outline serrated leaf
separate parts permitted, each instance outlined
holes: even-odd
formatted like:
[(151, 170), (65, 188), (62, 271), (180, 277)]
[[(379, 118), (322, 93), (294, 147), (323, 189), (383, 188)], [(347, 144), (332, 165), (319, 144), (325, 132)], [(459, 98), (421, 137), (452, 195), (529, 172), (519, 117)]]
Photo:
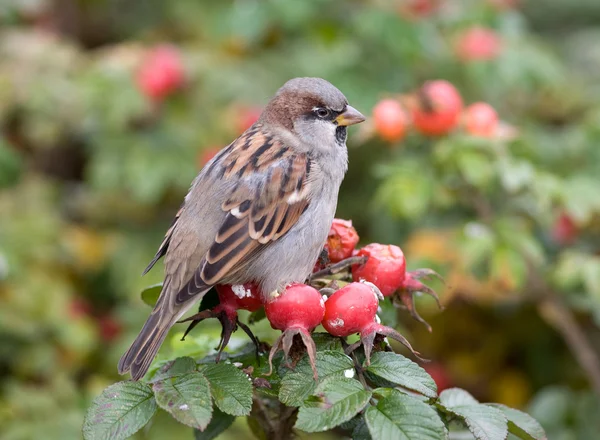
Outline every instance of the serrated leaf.
[(505, 415), (508, 421), (508, 428), (510, 433), (524, 440), (545, 440), (547, 439), (545, 431), (538, 421), (526, 413), (506, 406), (501, 404), (489, 404), (487, 405), (499, 409)]
[[(310, 396), (315, 390), (317, 385), (313, 378), (313, 373), (307, 357), (304, 357), (297, 365), (294, 370), (287, 372), (281, 381), (279, 393), (279, 398), (282, 403), (289, 406), (300, 406), (308, 396)], [(334, 351), (317, 352), (316, 363), (320, 383), (332, 376), (343, 378), (355, 373), (352, 359), (346, 355), (342, 353)]]
[(141, 291), (141, 298), (143, 302), (152, 307), (154, 307), (157, 301), (162, 290), (163, 283), (160, 283), (147, 287)]
[(437, 397), (437, 386), (434, 380), (424, 369), (414, 362), (404, 356), (390, 352), (376, 352), (371, 358), (370, 366), (366, 367), (366, 371), (372, 374), (382, 378), (392, 383), (417, 392), (429, 397), (433, 398)]
[(253, 390), (250, 378), (243, 372), (231, 364), (216, 364), (202, 365), (201, 370), (209, 382), (215, 403), (221, 411), (234, 416), (244, 416), (250, 413), (252, 405), (252, 394)]
[(443, 391), (440, 395), (439, 402), (440, 406), (445, 410), (461, 418), (477, 440), (502, 440), (506, 439), (508, 432), (507, 420), (503, 413), (499, 409), (478, 403), (476, 399), (466, 391), (456, 388), (452, 388)]
[(448, 438), (448, 433), (443, 422), (435, 410), (423, 402), (410, 396), (403, 394), (397, 390), (392, 390), (386, 397), (380, 400), (376, 406), (370, 406), (365, 412), (365, 419), (372, 438), (377, 439), (422, 440), (439, 440)]
[(173, 377), (179, 376), (196, 371), (197, 367), (195, 360), (189, 357), (179, 357), (174, 360), (169, 362), (161, 367), (155, 374), (150, 381), (151, 383), (168, 378)]
[(319, 395), (317, 401), (307, 401), (300, 407), (295, 427), (306, 432), (317, 432), (329, 430), (352, 418), (365, 407), (372, 395), (371, 391), (366, 390), (358, 380), (345, 378), (331, 377), (319, 386)]
[(158, 405), (163, 409), (171, 414), (175, 419), (184, 424), (203, 431), (207, 426), (211, 419), (212, 411), (211, 397), (209, 383), (202, 373), (198, 372), (193, 372), (182, 375), (157, 381), (153, 384), (153, 388)]
[(342, 346), (341, 341), (339, 337), (335, 337), (325, 332), (315, 332), (311, 335), (316, 346), (318, 352), (327, 351), (342, 351)]
[(126, 381), (117, 383), (108, 387), (94, 400), (85, 417), (83, 427), (83, 435), (85, 440), (98, 440), (105, 439), (115, 440), (128, 438), (144, 426), (149, 421), (156, 411), (157, 405), (151, 390), (147, 385), (139, 382)]
[(195, 429), (194, 432), (194, 440), (211, 440), (215, 438), (228, 429), (235, 420), (235, 416), (230, 415), (223, 412), (216, 406), (213, 410), (212, 418), (210, 422), (204, 431), (202, 431)]

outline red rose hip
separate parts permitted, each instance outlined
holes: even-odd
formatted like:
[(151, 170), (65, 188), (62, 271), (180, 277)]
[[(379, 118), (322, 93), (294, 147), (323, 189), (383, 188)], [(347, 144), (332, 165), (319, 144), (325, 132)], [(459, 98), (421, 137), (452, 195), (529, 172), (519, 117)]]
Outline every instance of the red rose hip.
[(373, 118), (376, 131), (381, 138), (389, 142), (396, 142), (404, 138), (406, 134), (409, 119), (407, 113), (398, 101), (391, 99), (384, 99), (377, 104), (373, 110)]
[(361, 265), (356, 265), (352, 267), (352, 276), (354, 281), (366, 280), (376, 285), (384, 296), (392, 295), (402, 284), (404, 280), (406, 269), (406, 262), (402, 251), (398, 246), (372, 243), (359, 250), (356, 256), (364, 256), (368, 257), (367, 261)]
[(352, 225), (351, 221), (340, 219), (334, 219), (329, 233), (326, 245), (330, 263), (336, 263), (352, 256), (354, 250), (359, 241), (359, 237), (356, 230)]
[(325, 303), (325, 313), (322, 325), (330, 334), (340, 337), (345, 337), (357, 333), (361, 334), (359, 341), (347, 347), (346, 354), (350, 353), (363, 344), (367, 365), (370, 363), (370, 356), (378, 336), (391, 338), (400, 342), (408, 348), (417, 358), (421, 359), (418, 353), (413, 350), (409, 342), (395, 330), (378, 323), (376, 315), (379, 303), (376, 292), (366, 283), (353, 282), (340, 289), (330, 296)]
[(315, 380), (318, 376), (316, 365), (316, 346), (310, 335), (311, 331), (322, 322), (325, 311), (325, 302), (320, 292), (310, 286), (302, 284), (291, 284), (282, 293), (265, 304), (265, 313), (272, 327), (284, 331), (273, 345), (269, 355), (269, 362), (272, 372), (272, 359), (279, 349), (283, 350), (287, 364), (290, 365), (289, 358), (290, 349), (293, 345), (295, 336), (299, 336), (307, 351)]
[(139, 87), (144, 94), (150, 98), (159, 101), (171, 94), (183, 85), (185, 78), (185, 74), (182, 60), (179, 52), (176, 48), (167, 45), (163, 45), (151, 50), (143, 62), (137, 74), (136, 80)]
[(326, 331), (332, 335), (343, 337), (359, 332), (370, 323), (372, 323), (378, 308), (378, 299), (376, 294), (371, 287), (364, 283), (351, 283), (331, 295), (326, 302), (325, 313), (322, 324)]
[(487, 28), (476, 26), (464, 31), (458, 38), (456, 49), (458, 57), (464, 61), (489, 60), (496, 58), (499, 54), (502, 47), (502, 43), (500, 38), (494, 30)]
[(418, 103), (413, 109), (412, 116), (413, 124), (418, 131), (423, 134), (436, 136), (445, 134), (451, 131), (458, 124), (463, 105), (462, 99), (456, 88), (450, 82), (443, 80), (427, 81), (422, 87), (418, 93), (417, 98)]
[(466, 107), (464, 114), (464, 122), (465, 130), (472, 135), (483, 137), (492, 137), (496, 134), (498, 126), (498, 114), (492, 106), (483, 102), (478, 102)]

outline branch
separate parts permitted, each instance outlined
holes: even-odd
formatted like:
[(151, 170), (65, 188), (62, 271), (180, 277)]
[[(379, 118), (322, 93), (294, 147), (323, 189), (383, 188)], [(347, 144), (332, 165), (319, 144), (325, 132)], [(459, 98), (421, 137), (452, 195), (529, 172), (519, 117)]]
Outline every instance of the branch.
[(600, 396), (600, 361), (597, 353), (589, 342), (584, 332), (577, 322), (572, 312), (564, 303), (560, 297), (553, 292), (546, 292), (538, 306), (539, 312), (543, 319), (560, 333), (572, 353), (586, 374), (591, 385), (595, 392)]
[(530, 281), (538, 301), (538, 310), (541, 317), (561, 335), (569, 349), (583, 370), (596, 394), (600, 395), (600, 360), (599, 355), (588, 340), (585, 333), (578, 323), (574, 316), (572, 311), (567, 307), (559, 294), (551, 289), (551, 288), (530, 263)]

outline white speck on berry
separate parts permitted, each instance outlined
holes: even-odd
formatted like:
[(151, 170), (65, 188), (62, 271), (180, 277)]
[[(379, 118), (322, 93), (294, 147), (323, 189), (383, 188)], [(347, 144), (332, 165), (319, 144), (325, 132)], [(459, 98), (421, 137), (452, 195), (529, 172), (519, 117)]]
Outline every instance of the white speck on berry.
[(242, 299), (246, 297), (250, 297), (251, 295), (251, 291), (250, 289), (246, 289), (243, 285), (232, 285), (231, 288), (233, 292), (238, 298)]
[(331, 320), (329, 321), (329, 325), (334, 328), (340, 327), (344, 325), (345, 324), (343, 319), (339, 318), (334, 319), (336, 320)]

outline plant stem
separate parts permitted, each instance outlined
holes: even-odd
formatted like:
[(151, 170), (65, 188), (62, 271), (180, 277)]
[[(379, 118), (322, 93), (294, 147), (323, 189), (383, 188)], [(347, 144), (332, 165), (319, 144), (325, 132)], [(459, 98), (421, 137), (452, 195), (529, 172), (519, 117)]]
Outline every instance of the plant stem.
[(575, 358), (582, 368), (595, 392), (600, 396), (600, 361), (596, 352), (588, 340), (584, 332), (577, 322), (572, 312), (564, 303), (560, 297), (553, 292), (546, 292), (538, 305), (539, 312), (543, 319), (560, 333)]

